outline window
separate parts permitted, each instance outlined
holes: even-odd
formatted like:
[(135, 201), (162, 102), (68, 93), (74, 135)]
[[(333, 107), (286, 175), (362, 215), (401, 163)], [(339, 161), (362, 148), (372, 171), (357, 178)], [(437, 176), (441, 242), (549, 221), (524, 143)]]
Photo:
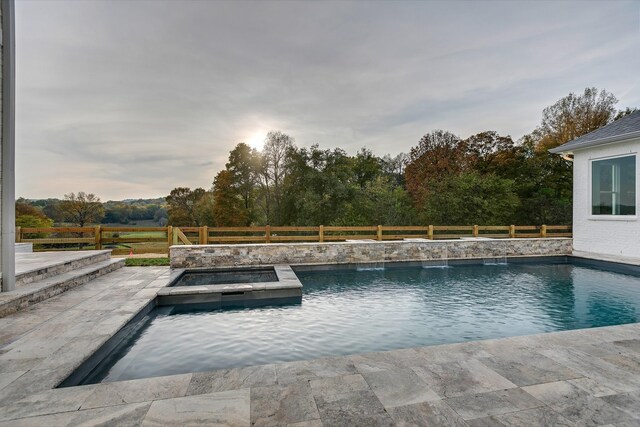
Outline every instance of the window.
[(592, 162), (592, 215), (636, 215), (636, 155), (595, 161)]

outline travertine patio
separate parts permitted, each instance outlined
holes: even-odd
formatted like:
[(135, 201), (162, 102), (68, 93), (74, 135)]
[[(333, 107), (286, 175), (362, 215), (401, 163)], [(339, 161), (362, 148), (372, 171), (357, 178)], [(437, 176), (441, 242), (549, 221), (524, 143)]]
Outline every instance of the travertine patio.
[(470, 426), (520, 425), (597, 425), (640, 426), (640, 324), (583, 330), (312, 360), (57, 389), (53, 388), (150, 301), (169, 280), (170, 269), (162, 268), (123, 268), (18, 313), (0, 319), (0, 425), (53, 426), (90, 425), (165, 425), (312, 426), (441, 425)]

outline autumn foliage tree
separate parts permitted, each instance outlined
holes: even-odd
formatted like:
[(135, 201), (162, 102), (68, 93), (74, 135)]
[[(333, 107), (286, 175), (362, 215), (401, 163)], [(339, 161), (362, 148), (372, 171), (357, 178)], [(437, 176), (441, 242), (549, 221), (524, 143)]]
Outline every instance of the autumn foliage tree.
[[(571, 222), (572, 198), (572, 168), (570, 163), (548, 150), (594, 130), (634, 110), (615, 111), (616, 98), (606, 91), (588, 88), (581, 94), (571, 93), (543, 110), (539, 126), (515, 142), (511, 136), (488, 130), (463, 138), (445, 130), (435, 130), (425, 134), (408, 154), (378, 156), (366, 147), (351, 155), (341, 148), (322, 149), (317, 145), (297, 148), (292, 137), (282, 131), (271, 131), (266, 136), (264, 149), (260, 152), (242, 142), (231, 151), (225, 169), (216, 175), (212, 192), (190, 193), (190, 189), (175, 189), (167, 199), (173, 223), (226, 226), (245, 225), (386, 225), (437, 224), (442, 225), (503, 224), (567, 224)], [(198, 206), (189, 213), (188, 200)]]
[(250, 225), (248, 222), (247, 211), (244, 204), (242, 196), (238, 190), (233, 184), (233, 179), (232, 172), (228, 170), (223, 170), (219, 172), (214, 181), (213, 190), (213, 219), (216, 226), (245, 226)]
[(457, 136), (447, 131), (435, 130), (430, 133), (426, 134), (418, 141), (418, 145), (411, 149), (407, 165), (404, 171), (405, 175), (406, 187), (417, 206), (423, 204), (433, 190), (433, 184), (449, 176), (457, 174), (467, 169), (466, 147), (462, 140)]
[(25, 227), (44, 228), (53, 226), (53, 220), (47, 217), (40, 208), (32, 205), (26, 199), (20, 198), (15, 202), (15, 222), (16, 226)]
[(595, 130), (613, 121), (616, 114), (615, 106), (618, 101), (614, 95), (604, 90), (599, 91), (596, 87), (584, 89), (583, 94), (579, 95), (572, 93), (562, 98), (554, 104), (544, 109), (540, 126), (536, 129), (535, 134), (538, 140), (536, 146), (538, 152), (544, 152)]

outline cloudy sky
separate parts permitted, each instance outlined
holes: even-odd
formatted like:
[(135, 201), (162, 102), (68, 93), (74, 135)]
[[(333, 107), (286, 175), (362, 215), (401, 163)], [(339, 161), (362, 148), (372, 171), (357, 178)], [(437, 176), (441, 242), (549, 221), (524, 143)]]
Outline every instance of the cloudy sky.
[(82, 191), (97, 193), (103, 200), (163, 196), (176, 186), (209, 188), (217, 171), (224, 167), (229, 151), (240, 141), (259, 146), (267, 131), (277, 128), (293, 136), (298, 146), (340, 147), (353, 154), (364, 145), (379, 155), (408, 151), (425, 132), (443, 128), (464, 137), (487, 129), (518, 138), (539, 124), (542, 109), (571, 92), (580, 92), (589, 85), (607, 89), (620, 99), (618, 107), (640, 107), (640, 1), (370, 2), (342, 2), (88, 1), (16, 1), (17, 77), (17, 128), (16, 143), (17, 195), (32, 198), (61, 197), (64, 193)]

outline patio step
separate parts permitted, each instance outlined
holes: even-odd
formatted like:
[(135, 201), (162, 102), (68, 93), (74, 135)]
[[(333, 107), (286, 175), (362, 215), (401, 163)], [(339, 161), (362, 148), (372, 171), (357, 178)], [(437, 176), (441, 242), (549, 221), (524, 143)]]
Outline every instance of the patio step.
[(20, 270), (16, 270), (16, 288), (48, 278), (75, 270), (111, 259), (111, 250), (91, 250), (81, 252), (77, 251), (69, 252), (44, 252), (22, 253), (16, 256), (20, 258)]
[(86, 265), (71, 270), (67, 270), (59, 274), (34, 281), (28, 284), (24, 284), (18, 287), (13, 292), (0, 293), (0, 318), (24, 309), (28, 307), (71, 289), (86, 283), (92, 280), (122, 267), (126, 264), (124, 259), (113, 259), (109, 258), (106, 260), (95, 261), (90, 265)]

